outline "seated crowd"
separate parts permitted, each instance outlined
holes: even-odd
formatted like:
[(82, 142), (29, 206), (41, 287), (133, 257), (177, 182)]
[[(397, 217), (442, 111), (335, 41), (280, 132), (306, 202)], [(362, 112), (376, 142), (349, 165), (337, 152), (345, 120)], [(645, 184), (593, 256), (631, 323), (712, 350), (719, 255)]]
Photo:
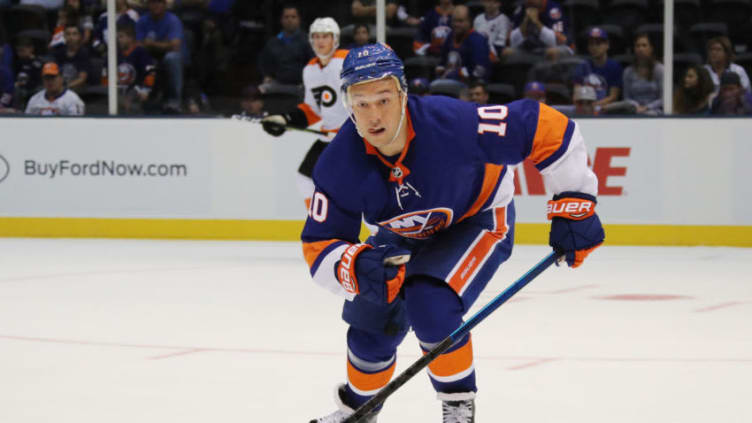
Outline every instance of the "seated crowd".
[[(497, 0), (386, 0), (387, 42), (404, 59), (411, 93), (448, 95), (479, 103), (502, 103), (525, 97), (548, 103), (569, 115), (632, 114), (654, 116), (663, 114), (662, 28), (656, 32), (654, 24), (631, 28), (621, 27), (606, 18), (588, 17), (570, 1), (562, 4), (554, 0), (520, 0), (508, 3)], [(117, 83), (120, 114), (265, 115), (300, 100), (303, 67), (314, 57), (305, 26), (319, 16), (332, 16), (342, 29), (342, 49), (375, 42), (375, 0), (338, 0), (319, 4), (270, 0), (116, 0)], [(104, 0), (0, 0), (0, 113), (61, 114), (107, 114), (107, 20)], [(711, 33), (692, 31), (703, 36), (691, 47), (675, 42), (673, 114), (695, 115), (752, 115), (752, 97), (748, 72), (751, 61), (742, 30)], [(639, 22), (650, 22), (655, 13), (642, 9)]]

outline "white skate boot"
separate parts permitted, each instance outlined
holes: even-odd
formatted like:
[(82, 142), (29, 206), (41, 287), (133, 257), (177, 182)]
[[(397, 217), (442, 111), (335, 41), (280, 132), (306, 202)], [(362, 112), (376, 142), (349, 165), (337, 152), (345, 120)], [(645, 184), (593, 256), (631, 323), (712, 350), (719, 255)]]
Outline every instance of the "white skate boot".
[(468, 393), (464, 393), (450, 394), (440, 393), (438, 398), (442, 400), (442, 407), (443, 423), (474, 423), (474, 418), (475, 410), (474, 401), (475, 393), (470, 392)]
[[(345, 392), (345, 383), (337, 386), (335, 393), (335, 401), (339, 409), (333, 413), (317, 419), (311, 420), (310, 423), (341, 423), (348, 417), (354, 413), (354, 409), (347, 405), (343, 400)], [(371, 414), (366, 423), (377, 423), (376, 413)]]

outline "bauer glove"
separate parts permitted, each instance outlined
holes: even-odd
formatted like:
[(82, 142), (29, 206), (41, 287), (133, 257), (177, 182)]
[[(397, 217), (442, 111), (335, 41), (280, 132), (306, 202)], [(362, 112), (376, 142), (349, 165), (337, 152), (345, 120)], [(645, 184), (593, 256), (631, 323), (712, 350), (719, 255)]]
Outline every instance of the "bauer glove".
[(261, 119), (261, 123), (264, 130), (271, 135), (277, 137), (281, 136), (286, 130), (286, 126), (288, 125), (288, 121), (283, 115), (278, 114), (265, 117)]
[(373, 246), (366, 244), (353, 244), (345, 250), (340, 260), (335, 265), (336, 277), (342, 287), (348, 292), (361, 296), (367, 301), (378, 304), (384, 304), (391, 303), (397, 297), (404, 282), (406, 270), (405, 264), (389, 264), (399, 257), (409, 254), (406, 250), (387, 245)]
[(552, 201), (548, 201), (547, 218), (552, 221), (550, 234), (549, 243), (557, 253), (565, 255), (568, 265), (574, 268), (578, 267), (591, 252), (603, 243), (605, 235), (601, 222), (594, 210), (596, 203), (595, 197), (587, 194), (576, 192), (564, 192), (554, 196)]

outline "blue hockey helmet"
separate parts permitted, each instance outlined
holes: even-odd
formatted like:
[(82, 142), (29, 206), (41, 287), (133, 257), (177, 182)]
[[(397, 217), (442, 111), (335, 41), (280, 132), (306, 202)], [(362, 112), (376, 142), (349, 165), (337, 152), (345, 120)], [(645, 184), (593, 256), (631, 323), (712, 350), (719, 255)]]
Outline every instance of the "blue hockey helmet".
[(356, 84), (373, 80), (378, 80), (390, 76), (396, 77), (403, 91), (407, 93), (407, 83), (404, 71), (404, 66), (402, 61), (392, 49), (384, 44), (379, 43), (375, 44), (370, 44), (350, 50), (344, 61), (340, 76), (341, 80), (341, 91), (346, 94), (349, 87)]

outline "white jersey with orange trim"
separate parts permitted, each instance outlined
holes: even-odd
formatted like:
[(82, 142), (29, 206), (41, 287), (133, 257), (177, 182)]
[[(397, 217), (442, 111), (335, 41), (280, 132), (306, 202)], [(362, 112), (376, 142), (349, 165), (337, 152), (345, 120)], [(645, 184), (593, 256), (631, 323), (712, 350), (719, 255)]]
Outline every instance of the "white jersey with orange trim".
[(84, 115), (85, 111), (85, 107), (84, 103), (78, 95), (71, 90), (66, 89), (58, 96), (52, 99), (48, 99), (46, 95), (46, 90), (40, 91), (31, 97), (27, 104), (25, 113), (30, 114), (48, 116), (77, 116)]
[[(353, 123), (348, 120), (317, 162), (313, 176), (315, 190), (302, 236), (304, 253), (314, 280), (329, 290), (351, 300), (352, 296), (339, 285), (332, 266), (350, 244), (359, 242), (360, 217), (384, 231), (415, 243), (431, 243), (435, 237), (465, 221), (475, 223), (477, 217), (494, 213), (512, 202), (514, 191), (512, 166), (529, 158), (541, 172), (547, 189), (552, 194), (574, 191), (597, 195), (597, 179), (588, 166), (584, 142), (576, 123), (552, 108), (532, 100), (520, 100), (504, 105), (481, 106), (441, 96), (418, 97), (410, 95), (408, 101), (406, 118), (409, 139), (399, 157), (384, 157), (358, 134)], [(442, 249), (465, 248), (467, 244), (442, 242)], [(541, 215), (545, 215), (545, 206), (541, 203)]]
[(348, 116), (341, 98), (340, 87), (340, 76), (343, 62), (349, 50), (337, 49), (327, 65), (323, 68), (319, 58), (314, 56), (304, 68), (303, 73), (303, 81), (305, 89), (304, 102), (297, 106), (305, 113), (309, 126), (321, 121), (321, 131), (336, 133)]

